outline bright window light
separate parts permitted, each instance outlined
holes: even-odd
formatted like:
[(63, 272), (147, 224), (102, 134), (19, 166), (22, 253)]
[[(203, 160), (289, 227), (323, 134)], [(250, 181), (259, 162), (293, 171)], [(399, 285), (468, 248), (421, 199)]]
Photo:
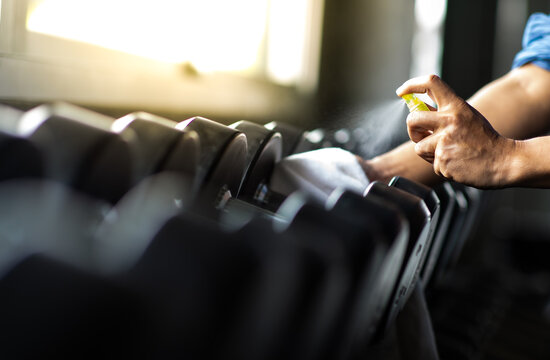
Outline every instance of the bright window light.
[(417, 76), (429, 74), (440, 74), (441, 70), (441, 58), (443, 50), (443, 29), (446, 16), (447, 6), (447, 0), (415, 0), (415, 32), (413, 38), (411, 76)]
[(308, 0), (276, 0), (272, 2), (269, 17), (268, 50), (268, 74), (279, 82), (290, 84), (295, 83), (301, 73), (305, 46), (308, 17)]
[(318, 0), (105, 0), (30, 0), (27, 22), (27, 30), (34, 32), (87, 43), (161, 61), (175, 63), (190, 63), (201, 72), (222, 71), (262, 74), (276, 83), (291, 85), (303, 79), (308, 63), (311, 59), (311, 41), (318, 41), (317, 34), (311, 28), (318, 25), (312, 15), (320, 12), (311, 10), (322, 6), (322, 1)]
[(32, 0), (27, 19), (27, 29), (31, 31), (83, 42), (162, 61), (177, 63), (190, 61), (200, 70), (236, 71), (249, 69), (254, 66), (264, 37), (268, 0), (200, 0), (157, 0), (153, 1), (141, 0)]

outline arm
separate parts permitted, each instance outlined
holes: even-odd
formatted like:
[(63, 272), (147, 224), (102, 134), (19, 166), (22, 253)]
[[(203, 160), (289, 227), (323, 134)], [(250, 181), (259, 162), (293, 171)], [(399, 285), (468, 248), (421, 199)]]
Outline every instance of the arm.
[[(483, 115), (497, 132), (512, 139), (521, 139), (542, 134), (550, 128), (550, 72), (533, 65), (526, 65), (512, 71), (503, 77), (487, 85), (478, 91), (468, 102)], [(425, 161), (415, 153), (415, 143), (408, 142), (391, 151), (370, 160), (360, 160), (369, 179), (376, 180), (387, 180), (397, 174), (429, 185), (433, 185), (442, 180), (436, 173), (431, 163)], [(539, 141), (526, 142), (521, 146), (523, 153), (536, 144), (539, 145)], [(418, 92), (423, 92), (428, 89), (421, 87)], [(406, 90), (403, 86), (400, 90)]]

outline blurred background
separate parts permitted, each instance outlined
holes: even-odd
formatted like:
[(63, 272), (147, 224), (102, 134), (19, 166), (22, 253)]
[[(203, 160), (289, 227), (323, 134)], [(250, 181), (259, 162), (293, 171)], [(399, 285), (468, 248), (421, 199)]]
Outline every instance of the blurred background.
[[(406, 140), (405, 109), (395, 94), (395, 89), (410, 77), (432, 73), (440, 75), (460, 96), (467, 98), (483, 85), (509, 71), (515, 53), (520, 49), (523, 30), (529, 15), (534, 12), (550, 13), (550, 1), (545, 0), (235, 0), (0, 0), (0, 102), (25, 110), (45, 102), (62, 100), (117, 117), (139, 109), (180, 121), (196, 114), (226, 124), (243, 119), (263, 124), (273, 121), (285, 122), (304, 129), (348, 129), (341, 136), (353, 136), (363, 142), (354, 148), (363, 156), (372, 156), (387, 150)], [(515, 350), (529, 358), (543, 358), (550, 343), (549, 320), (550, 266), (545, 260), (550, 252), (550, 196), (547, 190), (512, 189), (501, 191), (484, 192), (486, 203), (461, 259), (464, 273), (470, 274), (481, 269), (497, 273), (489, 282), (504, 292), (513, 289), (514, 297), (495, 298), (502, 300), (487, 332), (492, 334), (485, 343), (445, 343), (445, 336), (440, 337), (442, 352), (447, 349), (446, 358), (461, 358), (457, 348), (465, 351), (464, 359), (480, 354), (477, 358), (504, 358)], [(436, 331), (452, 333), (453, 321), (444, 316), (449, 309), (443, 307), (433, 313)], [(523, 347), (504, 351), (511, 339), (519, 341)]]

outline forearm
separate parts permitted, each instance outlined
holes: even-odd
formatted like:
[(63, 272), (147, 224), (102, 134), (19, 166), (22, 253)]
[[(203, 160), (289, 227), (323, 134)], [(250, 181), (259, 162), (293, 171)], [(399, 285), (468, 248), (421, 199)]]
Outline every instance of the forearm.
[(411, 140), (388, 152), (369, 160), (365, 160), (359, 159), (368, 177), (371, 181), (376, 180), (387, 182), (394, 176), (398, 175), (431, 186), (435, 185), (443, 179), (435, 174), (431, 164), (425, 161), (416, 154), (414, 150), (414, 144)]
[(524, 139), (544, 135), (550, 128), (550, 80), (550, 72), (533, 65), (529, 64), (512, 71), (506, 75), (486, 85), (473, 95), (468, 101), (476, 109), (488, 120), (496, 131), (506, 137), (514, 139)]
[(547, 155), (550, 154), (550, 136), (545, 136), (521, 141), (515, 141), (515, 148), (507, 163), (503, 165), (503, 174), (505, 178), (505, 186), (539, 187), (544, 188), (550, 188), (550, 157)]

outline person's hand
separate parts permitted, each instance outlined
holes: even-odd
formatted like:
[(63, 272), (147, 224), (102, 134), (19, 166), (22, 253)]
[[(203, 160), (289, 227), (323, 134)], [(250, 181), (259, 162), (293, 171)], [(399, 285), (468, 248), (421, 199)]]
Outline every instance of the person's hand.
[(407, 118), (408, 135), (415, 144), (415, 152), (425, 160), (433, 164), (434, 172), (444, 178), (480, 188), (489, 188), (505, 186), (507, 181), (506, 165), (514, 151), (516, 141), (502, 137), (496, 132), (483, 115), (454, 93), (455, 92), (436, 75), (430, 75), (409, 80), (396, 90), (398, 96), (410, 93), (427, 93), (437, 105), (437, 109), (431, 108), (435, 111), (415, 111), (410, 113)]

